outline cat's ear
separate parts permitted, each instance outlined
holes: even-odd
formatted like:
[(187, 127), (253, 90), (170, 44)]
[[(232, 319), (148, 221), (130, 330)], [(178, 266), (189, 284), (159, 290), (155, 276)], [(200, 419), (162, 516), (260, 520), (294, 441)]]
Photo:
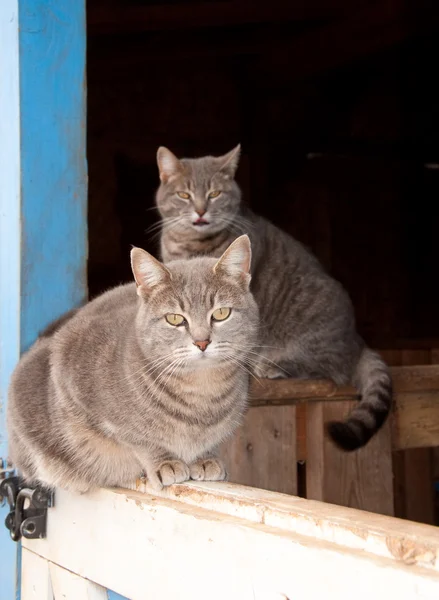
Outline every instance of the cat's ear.
[(250, 273), (251, 261), (251, 245), (249, 237), (246, 235), (242, 235), (235, 240), (227, 249), (220, 258), (214, 267), (214, 273), (222, 273), (239, 280), (243, 280), (249, 285), (251, 277)]
[(149, 291), (157, 285), (161, 283), (165, 283), (171, 279), (171, 275), (168, 269), (160, 262), (147, 252), (134, 246), (131, 251), (131, 264), (133, 273), (137, 287), (137, 292), (140, 296), (141, 290)]
[(159, 171), (160, 180), (165, 184), (169, 179), (169, 178), (182, 172), (183, 166), (180, 160), (169, 150), (165, 147), (159, 147), (157, 154), (157, 163)]
[(239, 162), (241, 151), (241, 146), (239, 143), (235, 148), (228, 153), (218, 158), (218, 160), (221, 165), (220, 170), (225, 174), (232, 178), (234, 178)]

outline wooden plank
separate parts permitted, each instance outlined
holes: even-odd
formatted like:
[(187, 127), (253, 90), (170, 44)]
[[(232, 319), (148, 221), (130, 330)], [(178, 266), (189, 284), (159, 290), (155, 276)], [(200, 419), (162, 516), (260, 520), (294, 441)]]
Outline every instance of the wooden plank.
[[(395, 392), (394, 402), (395, 406), (395, 423), (392, 443), (394, 450), (423, 447), (439, 446), (439, 366), (433, 365), (405, 366), (391, 368)], [(260, 380), (251, 386), (251, 406), (282, 406), (319, 403), (324, 400), (330, 402), (348, 401), (357, 398), (356, 389), (349, 387), (338, 388), (332, 381), (318, 381), (287, 379), (283, 380)], [(298, 438), (297, 453), (297, 460), (306, 460), (306, 445), (302, 430), (298, 430), (302, 433)], [(300, 415), (303, 419), (303, 410)]]
[(401, 394), (396, 395), (395, 402), (394, 449), (401, 449), (434, 447), (439, 445), (439, 392), (425, 392), (423, 393)]
[[(399, 449), (427, 447), (438, 443), (439, 437), (435, 431), (439, 433), (439, 428), (435, 426), (437, 418), (435, 411), (437, 404), (437, 394), (433, 391), (428, 391), (424, 393), (412, 394), (396, 394), (395, 411), (394, 446)], [(401, 350), (401, 365), (419, 366), (432, 363), (431, 350), (421, 349)], [(420, 456), (419, 452), (415, 461), (419, 463)], [(428, 462), (428, 451), (425, 456)]]
[[(394, 465), (396, 462), (395, 484), (401, 488), (401, 494), (402, 498), (398, 500), (398, 515), (411, 520), (425, 523), (434, 524), (433, 453), (432, 448), (427, 447), (433, 445), (439, 437), (434, 431), (438, 432), (436, 408), (438, 404), (438, 396), (432, 392), (422, 395), (412, 394), (403, 396), (396, 406), (397, 419), (395, 420), (396, 444), (400, 447), (408, 449), (394, 457)], [(432, 358), (430, 350), (420, 349), (402, 351), (401, 364), (419, 365), (430, 363)], [(398, 477), (402, 478), (400, 482), (396, 481)]]
[(434, 510), (433, 467), (431, 449), (419, 448), (415, 448), (406, 452), (405, 461), (405, 518), (410, 520), (435, 525)]
[(401, 351), (401, 366), (414, 366), (431, 365), (431, 349), (424, 349), (420, 348), (412, 349), (403, 348)]
[[(253, 600), (257, 598), (323, 598), (342, 600), (352, 599), (352, 588), (358, 600), (368, 600), (375, 595), (377, 589), (391, 589), (401, 600), (436, 599), (439, 589), (438, 555), (439, 541), (435, 528), (412, 524), (405, 527), (395, 520), (266, 492), (249, 488), (243, 506), (238, 501), (247, 491), (231, 485), (177, 485), (167, 491), (173, 498), (135, 492), (102, 490), (80, 496), (59, 491), (55, 508), (50, 509), (47, 540), (24, 540), (25, 547), (59, 565), (133, 600), (161, 599), (202, 600)], [(298, 500), (308, 514), (298, 518), (296, 508)], [(203, 493), (216, 488), (216, 497), (206, 500)], [(311, 523), (312, 534), (300, 534), (300, 524), (305, 531)], [(311, 575), (316, 564), (320, 565), (317, 578)], [(231, 498), (225, 490), (237, 491)]]
[[(93, 582), (88, 580), (60, 567), (54, 563), (48, 562), (53, 592), (53, 600), (108, 600), (106, 589)], [(105, 554), (101, 557), (104, 561)]]
[[(330, 380), (306, 380), (288, 379), (272, 380), (262, 379), (252, 383), (251, 390), (251, 402), (253, 406), (294, 404), (302, 402), (325, 400), (334, 401), (355, 399), (358, 395), (356, 389), (350, 386), (338, 387)], [(426, 365), (422, 366), (410, 366), (392, 367), (391, 371), (395, 393), (402, 393), (432, 391), (439, 391), (439, 366), (433, 365)]]
[[(413, 448), (427, 446), (439, 446), (439, 366), (411, 366), (409, 367), (395, 367), (391, 368), (395, 391), (395, 423), (392, 445), (394, 450)], [(306, 416), (306, 404), (324, 400), (333, 401), (348, 400), (356, 397), (356, 390), (352, 388), (337, 388), (333, 382), (286, 379), (287, 380), (261, 380), (251, 386), (251, 403), (253, 407), (297, 405), (297, 429), (296, 460), (306, 460), (307, 453), (304, 423)], [(395, 362), (401, 358), (401, 351), (390, 351)], [(231, 450), (231, 456), (239, 456), (238, 450)], [(243, 444), (242, 440), (236, 444)]]
[[(426, 392), (426, 393), (398, 395), (394, 398), (395, 411), (393, 420), (394, 424), (392, 428), (392, 450), (408, 450), (412, 448), (437, 448), (439, 444), (439, 392)], [(306, 460), (307, 452), (306, 438), (300, 428), (297, 443), (297, 460)], [(303, 412), (301, 418), (307, 413)], [(298, 409), (303, 407), (298, 405)]]
[(307, 408), (305, 404), (301, 404), (296, 407), (296, 461), (306, 461), (307, 450), (306, 435)]
[(307, 405), (307, 494), (308, 498), (388, 515), (394, 515), (390, 423), (386, 424), (376, 436), (363, 448), (353, 453), (347, 453), (339, 450), (325, 434), (325, 422), (344, 419), (353, 407), (353, 402), (320, 402)]
[[(431, 527), (352, 509), (237, 485), (212, 482), (205, 482), (201, 485), (190, 483), (171, 487), (159, 493), (160, 497), (176, 501), (228, 515), (243, 518), (272, 527), (282, 527), (299, 534), (342, 545), (348, 548), (370, 552), (377, 556), (392, 558), (405, 564), (416, 564), (439, 570), (437, 547), (439, 540), (436, 529)], [(148, 494), (148, 485), (145, 479), (137, 480), (134, 490)]]
[[(49, 562), (44, 558), (26, 549), (23, 549), (22, 557), (21, 600), (57, 600), (52, 591), (51, 580), (49, 569)], [(6, 596), (2, 597), (7, 600)]]
[(434, 501), (434, 474), (433, 449), (415, 448), (408, 450), (395, 452), (393, 458), (394, 479), (395, 513), (397, 517), (432, 525), (436, 523)]
[(244, 425), (238, 430), (233, 439), (225, 444), (222, 451), (222, 456), (226, 463), (230, 481), (263, 489), (292, 494), (297, 494), (296, 424), (296, 409), (293, 405), (279, 407), (263, 407), (251, 408), (247, 413)]

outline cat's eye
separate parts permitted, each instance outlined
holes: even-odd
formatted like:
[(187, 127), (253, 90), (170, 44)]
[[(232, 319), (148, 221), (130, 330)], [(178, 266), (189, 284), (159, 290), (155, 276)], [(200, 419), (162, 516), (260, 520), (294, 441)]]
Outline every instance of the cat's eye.
[(215, 321), (223, 321), (229, 317), (231, 313), (231, 309), (229, 308), (217, 308), (212, 314), (212, 319)]
[(188, 193), (184, 192), (177, 192), (178, 197), (185, 200), (189, 200), (190, 199), (190, 195)]
[(179, 326), (185, 323), (185, 319), (182, 315), (178, 314), (166, 314), (165, 317), (166, 321), (170, 324), (174, 326)]
[(221, 193), (221, 191), (217, 190), (218, 191), (213, 191), (209, 193), (208, 198), (210, 199), (214, 199), (218, 197)]

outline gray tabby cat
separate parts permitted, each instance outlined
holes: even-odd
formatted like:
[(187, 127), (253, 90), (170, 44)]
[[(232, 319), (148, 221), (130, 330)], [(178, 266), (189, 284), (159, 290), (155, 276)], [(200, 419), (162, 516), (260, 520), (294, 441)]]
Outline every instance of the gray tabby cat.
[(144, 472), (154, 489), (187, 480), (223, 480), (226, 475), (225, 467), (215, 454), (217, 446), (232, 434), (241, 421), (246, 406), (249, 376), (244, 364), (257, 340), (258, 308), (249, 290), (251, 251), (249, 238), (243, 235), (227, 249), (221, 258), (196, 258), (190, 261), (177, 261), (165, 266), (143, 250), (136, 248), (131, 251), (132, 267), (136, 283), (120, 286), (105, 293), (45, 332), (22, 358), (13, 375), (9, 392), (8, 421), (11, 459), (27, 481), (83, 492), (95, 486), (127, 486)]
[(252, 290), (260, 310), (261, 324), (260, 352), (253, 364), (255, 373), (262, 377), (330, 378), (338, 384), (354, 383), (361, 395), (361, 401), (345, 422), (335, 422), (328, 425), (330, 436), (344, 450), (354, 450), (364, 445), (384, 423), (391, 407), (392, 385), (389, 370), (378, 354), (367, 348), (357, 333), (351, 301), (341, 285), (327, 274), (317, 260), (304, 246), (263, 218), (256, 215), (242, 203), (240, 190), (234, 178), (241, 150), (239, 146), (224, 156), (180, 160), (165, 147), (159, 148), (157, 158), (161, 183), (156, 196), (157, 207), (162, 218), (161, 253), (164, 262), (199, 255), (219, 256), (237, 235), (247, 232), (252, 242)]

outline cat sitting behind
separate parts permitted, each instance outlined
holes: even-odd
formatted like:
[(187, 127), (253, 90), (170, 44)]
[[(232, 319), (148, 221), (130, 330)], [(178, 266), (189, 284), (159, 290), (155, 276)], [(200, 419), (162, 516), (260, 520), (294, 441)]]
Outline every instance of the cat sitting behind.
[(249, 379), (246, 363), (257, 341), (258, 309), (249, 288), (251, 253), (249, 237), (241, 236), (229, 246), (220, 259), (204, 258), (172, 262), (165, 266), (143, 250), (134, 247), (131, 257), (135, 283), (117, 287), (105, 293), (74, 313), (71, 318), (41, 337), (21, 359), (13, 375), (9, 392), (8, 421), (10, 457), (27, 482), (84, 492), (94, 487), (129, 486), (144, 472), (154, 489), (188, 480), (221, 480), (226, 478), (226, 469), (216, 455), (216, 449), (240, 424), (246, 407)]
[(164, 262), (201, 255), (219, 256), (238, 234), (248, 233), (252, 243), (252, 291), (260, 309), (261, 331), (259, 351), (252, 354), (253, 371), (260, 377), (328, 378), (340, 385), (355, 384), (361, 396), (361, 400), (345, 421), (329, 423), (329, 434), (337, 445), (345, 450), (354, 450), (365, 445), (386, 421), (392, 402), (392, 382), (388, 368), (379, 355), (367, 347), (357, 332), (352, 304), (348, 295), (341, 285), (326, 273), (316, 258), (298, 241), (262, 217), (254, 213), (241, 201), (241, 193), (235, 177), (240, 151), (240, 146), (221, 157), (206, 156), (194, 159), (179, 159), (165, 147), (159, 148), (157, 158), (161, 182), (156, 195), (157, 207), (162, 218), (161, 239), (161, 255)]

